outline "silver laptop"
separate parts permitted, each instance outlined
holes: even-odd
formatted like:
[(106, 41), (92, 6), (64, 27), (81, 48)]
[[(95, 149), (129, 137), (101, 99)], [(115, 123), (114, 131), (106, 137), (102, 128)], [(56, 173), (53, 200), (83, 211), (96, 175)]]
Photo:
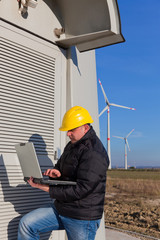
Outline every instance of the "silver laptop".
[(32, 176), (34, 180), (32, 180), (36, 183), (52, 185), (76, 185), (76, 182), (59, 180), (55, 179), (56, 180), (45, 179), (43, 178), (39, 163), (34, 146), (32, 142), (29, 142), (25, 143), (20, 143), (15, 145), (15, 147), (18, 157), (23, 174), (24, 178), (24, 181), (27, 181)]

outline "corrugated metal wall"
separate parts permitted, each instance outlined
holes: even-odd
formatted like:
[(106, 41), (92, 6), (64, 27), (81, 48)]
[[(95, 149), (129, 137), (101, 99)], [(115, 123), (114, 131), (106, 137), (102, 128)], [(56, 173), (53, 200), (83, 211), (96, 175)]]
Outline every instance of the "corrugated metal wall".
[[(24, 184), (22, 173), (20, 167), (16, 166), (0, 166), (0, 178), (1, 182), (0, 191), (0, 239), (3, 240), (7, 239), (12, 240), (17, 240), (17, 230), (19, 221), (22, 215), (38, 207), (42, 206), (46, 203), (51, 201), (46, 193), (42, 191), (32, 188), (28, 185)], [(46, 234), (42, 236), (41, 235), (41, 239), (48, 239), (49, 235), (50, 234)]]
[[(48, 194), (40, 190), (32, 188), (24, 183), (22, 174), (15, 151), (14, 145), (20, 142), (33, 141), (35, 146), (36, 151), (43, 161), (43, 170), (52, 165), (54, 150), (54, 132), (55, 118), (54, 114), (55, 104), (55, 78), (56, 73), (55, 69), (56, 63), (56, 57), (51, 57), (43, 52), (35, 50), (32, 48), (26, 47), (27, 44), (20, 44), (16, 42), (17, 34), (14, 41), (2, 36), (0, 39), (0, 60), (1, 64), (0, 69), (1, 74), (0, 81), (0, 240), (6, 240), (4, 239), (17, 240), (17, 229), (19, 221), (22, 215), (30, 211), (51, 201)], [(40, 239), (48, 239), (49, 235), (47, 234), (43, 234)], [(60, 239), (57, 234), (54, 239)]]
[(1, 53), (1, 70), (0, 93), (1, 113), (0, 118), (1, 134), (0, 139), (1, 143), (0, 150), (2, 152), (15, 152), (14, 145), (19, 142), (24, 141), (28, 141), (29, 138), (36, 142), (36, 147), (39, 153), (45, 153), (45, 143), (48, 154), (53, 154), (54, 144), (54, 97), (55, 59), (41, 54), (32, 50), (27, 49), (24, 47), (8, 41), (5, 39), (1, 39), (1, 45), (0, 49)]

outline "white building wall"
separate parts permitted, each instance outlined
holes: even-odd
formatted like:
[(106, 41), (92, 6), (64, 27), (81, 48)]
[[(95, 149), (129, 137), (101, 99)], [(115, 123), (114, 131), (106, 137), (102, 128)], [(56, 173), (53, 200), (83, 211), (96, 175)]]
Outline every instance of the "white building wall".
[[(58, 129), (60, 125), (61, 113), (63, 106), (62, 101), (66, 95), (64, 89), (66, 85), (66, 61), (65, 52), (54, 45), (47, 42), (8, 23), (0, 21), (0, 58), (1, 63), (0, 94), (0, 107), (1, 111), (0, 118), (0, 206), (0, 239), (16, 240), (18, 223), (21, 217), (28, 212), (51, 201), (47, 193), (32, 188), (24, 183), (22, 173), (16, 153), (14, 145), (20, 142), (25, 142), (30, 140), (34, 142), (42, 170), (42, 171), (53, 166), (54, 160), (54, 152), (62, 148), (62, 143), (65, 139), (62, 138)], [(61, 240), (65, 238), (65, 231), (54, 232), (54, 240)], [(44, 234), (40, 239), (47, 239), (49, 235)]]
[[(98, 103), (97, 84), (96, 67), (95, 52), (94, 50), (87, 52), (81, 53), (74, 47), (71, 48), (71, 52), (70, 54), (71, 58), (69, 58), (70, 67), (69, 71), (70, 91), (68, 95), (68, 100), (70, 96), (70, 102), (71, 106), (79, 105), (87, 109), (91, 115), (94, 121), (92, 125), (98, 136), (99, 136), (99, 128), (98, 107)], [(96, 235), (96, 240), (103, 240), (105, 239), (105, 235), (104, 216), (103, 216), (100, 227)]]
[(55, 28), (59, 28), (62, 26), (61, 25), (58, 20), (54, 13), (58, 14), (56, 10), (56, 6), (53, 0), (39, 0), (37, 1), (38, 3), (36, 8), (35, 8), (28, 7), (28, 9), (27, 14), (22, 17), (20, 13), (19, 12), (19, 8), (18, 1), (16, 0), (1, 0), (0, 3), (0, 17), (18, 26), (44, 38), (53, 42), (57, 40), (57, 38), (53, 32)]
[(94, 50), (87, 52), (81, 53), (74, 47), (72, 47), (71, 50), (71, 71), (70, 78), (72, 89), (72, 104), (73, 106), (78, 105), (80, 105), (88, 110), (92, 117), (94, 121), (93, 125), (96, 132), (99, 134), (99, 130), (98, 109), (98, 103), (97, 86), (96, 65), (95, 55), (95, 51)]
[[(74, 47), (68, 50), (64, 50), (59, 48), (53, 44), (57, 39), (53, 32), (54, 28), (62, 27), (54, 13), (56, 7), (53, 0), (39, 0), (36, 9), (28, 8), (28, 16), (22, 17), (18, 11), (18, 1), (8, 0), (0, 0), (0, 38), (6, 41), (11, 42), (19, 49), (23, 48), (26, 50), (25, 59), (26, 62), (22, 63), (21, 55), (17, 52), (17, 59), (19, 62), (17, 70), (25, 77), (26, 69), (23, 73), (23, 64), (27, 67), (27, 48), (31, 51), (44, 55), (47, 57), (56, 59), (55, 80), (55, 103), (53, 110), (55, 115), (54, 124), (54, 144), (48, 143), (47, 147), (49, 150), (49, 145), (55, 148), (50, 150), (49, 157), (54, 163), (54, 150), (62, 151), (66, 143), (66, 133), (60, 133), (58, 129), (65, 112), (70, 106), (80, 105), (86, 108), (90, 113), (94, 121), (93, 126), (98, 136), (99, 134), (98, 108), (95, 51), (81, 53)], [(16, 140), (12, 141), (8, 134), (9, 139), (6, 140), (6, 133), (1, 124), (6, 124), (6, 130), (9, 122), (11, 127), (15, 127), (15, 132), (21, 120), (19, 117), (14, 125), (10, 116), (11, 114), (8, 108), (8, 116), (7, 113), (7, 105), (4, 105), (4, 99), (1, 95), (0, 108), (3, 101), (3, 110), (5, 113), (5, 119), (0, 118), (0, 131), (1, 136), (0, 141), (0, 145), (4, 148), (0, 150), (0, 178), (1, 182), (0, 189), (0, 202), (1, 200), (0, 213), (1, 217), (0, 222), (1, 236), (5, 240), (16, 239), (17, 226), (20, 216), (31, 209), (33, 200), (38, 193), (27, 188), (29, 192), (25, 205), (26, 211), (24, 208), (24, 202), (20, 203), (27, 197), (20, 193), (20, 189), (25, 190), (22, 173), (19, 164), (15, 151), (13, 147), (19, 141), (27, 141), (32, 132), (31, 127), (26, 134), (22, 130)], [(42, 154), (39, 157), (42, 167), (46, 167), (51, 164), (47, 161), (47, 156)], [(61, 240), (65, 239), (64, 231), (53, 234), (53, 240)], [(104, 223), (102, 220), (102, 224), (96, 239), (104, 240)], [(15, 87), (12, 83), (13, 91), (17, 88), (23, 87), (23, 77), (21, 85), (16, 85), (21, 79), (17, 76)], [(4, 86), (7, 87), (7, 82), (11, 83), (12, 80), (8, 74), (7, 81), (3, 79)], [(8, 59), (11, 58), (5, 66), (10, 69), (9, 62), (13, 60), (8, 54)], [(48, 201), (46, 194), (42, 194), (43, 201)], [(43, 127), (43, 123), (38, 120), (37, 125), (39, 124), (41, 130)], [(35, 89), (31, 83), (29, 87), (33, 92)], [(7, 150), (7, 141), (11, 144)], [(43, 80), (39, 80), (39, 84), (43, 84)], [(24, 122), (30, 120), (25, 119), (21, 116)], [(29, 77), (34, 81), (34, 76)], [(7, 229), (10, 229), (8, 237)], [(3, 81), (1, 77), (0, 83)], [(4, 138), (6, 145), (4, 146)]]

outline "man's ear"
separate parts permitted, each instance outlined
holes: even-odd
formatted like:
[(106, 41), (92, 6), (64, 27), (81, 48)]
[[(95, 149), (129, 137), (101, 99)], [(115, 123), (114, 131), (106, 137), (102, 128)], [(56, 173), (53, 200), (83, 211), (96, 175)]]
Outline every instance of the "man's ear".
[(85, 129), (85, 133), (87, 133), (90, 128), (91, 127), (87, 124), (84, 125)]

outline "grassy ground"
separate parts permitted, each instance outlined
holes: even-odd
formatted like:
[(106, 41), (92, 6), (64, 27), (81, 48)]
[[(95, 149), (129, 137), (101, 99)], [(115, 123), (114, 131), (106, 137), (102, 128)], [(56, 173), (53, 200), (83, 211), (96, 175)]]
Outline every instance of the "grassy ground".
[(114, 169), (116, 170), (108, 170), (108, 177), (112, 178), (115, 179), (113, 178), (128, 179), (139, 179), (156, 180), (160, 180), (160, 169), (155, 170), (145, 169), (126, 170), (118, 170)]
[(107, 186), (105, 204), (105, 213), (106, 225), (112, 226), (141, 233), (160, 238), (160, 170), (109, 170), (108, 173)]

